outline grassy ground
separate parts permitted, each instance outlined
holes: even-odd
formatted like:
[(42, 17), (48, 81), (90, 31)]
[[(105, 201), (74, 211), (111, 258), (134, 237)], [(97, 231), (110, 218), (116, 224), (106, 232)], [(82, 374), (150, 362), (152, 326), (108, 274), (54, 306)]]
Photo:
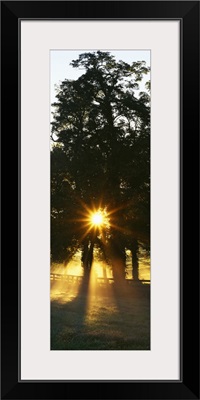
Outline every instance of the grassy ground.
[(137, 285), (130, 287), (126, 284), (124, 288), (115, 288), (113, 284), (107, 286), (92, 288), (79, 286), (71, 284), (71, 286), (64, 283), (57, 283), (53, 282), (51, 290), (51, 350), (150, 350), (150, 289), (149, 285)]

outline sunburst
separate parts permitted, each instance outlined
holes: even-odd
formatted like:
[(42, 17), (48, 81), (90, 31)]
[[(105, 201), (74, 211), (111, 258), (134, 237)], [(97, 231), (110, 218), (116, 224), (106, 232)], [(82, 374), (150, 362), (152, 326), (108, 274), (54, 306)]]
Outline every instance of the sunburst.
[(81, 217), (69, 219), (75, 222), (81, 223), (77, 225), (77, 230), (82, 231), (81, 237), (78, 238), (80, 242), (84, 240), (88, 235), (97, 236), (104, 241), (107, 236), (110, 230), (112, 229), (123, 232), (127, 231), (128, 234), (127, 228), (118, 225), (117, 222), (116, 216), (119, 211), (126, 208), (126, 205), (121, 205), (112, 209), (108, 210), (109, 206), (103, 206), (101, 201), (98, 207), (93, 204), (89, 206), (81, 200), (79, 200), (81, 206), (78, 212)]

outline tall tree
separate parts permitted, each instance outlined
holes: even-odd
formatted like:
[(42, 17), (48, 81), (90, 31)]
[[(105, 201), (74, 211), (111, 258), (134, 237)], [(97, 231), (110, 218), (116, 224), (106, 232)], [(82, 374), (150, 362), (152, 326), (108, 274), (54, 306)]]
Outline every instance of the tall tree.
[[(85, 72), (76, 80), (66, 80), (61, 83), (57, 96), (57, 102), (53, 105), (56, 109), (52, 126), (52, 137), (58, 143), (52, 151), (52, 171), (55, 169), (57, 146), (62, 154), (62, 170), (58, 177), (52, 172), (52, 188), (55, 187), (53, 204), (58, 201), (59, 196), (58, 181), (62, 179), (62, 186), (67, 188), (67, 198), (62, 187), (62, 194), (65, 198), (62, 212), (54, 206), (54, 219), (59, 226), (61, 217), (70, 212), (75, 216), (81, 208), (81, 204), (91, 207), (105, 206), (111, 211), (115, 210), (111, 218), (107, 251), (113, 264), (113, 269), (116, 280), (124, 275), (125, 265), (125, 247), (127, 243), (137, 239), (137, 235), (148, 234), (149, 202), (149, 132), (150, 116), (149, 97), (147, 92), (143, 93), (136, 97), (134, 91), (138, 89), (143, 76), (150, 71), (143, 61), (130, 64), (121, 61), (117, 62), (113, 56), (107, 52), (98, 51), (93, 53), (84, 53), (71, 63), (74, 68), (81, 68)], [(92, 255), (94, 244), (94, 233), (89, 232), (82, 241), (72, 225), (78, 223), (72, 222), (68, 242), (77, 241), (83, 246), (83, 260), (92, 260)], [(133, 203), (139, 210), (145, 205), (148, 214), (141, 218), (139, 213), (135, 216), (136, 211), (132, 209)], [(137, 223), (140, 229), (138, 234)], [(70, 225), (70, 217), (67, 221)]]

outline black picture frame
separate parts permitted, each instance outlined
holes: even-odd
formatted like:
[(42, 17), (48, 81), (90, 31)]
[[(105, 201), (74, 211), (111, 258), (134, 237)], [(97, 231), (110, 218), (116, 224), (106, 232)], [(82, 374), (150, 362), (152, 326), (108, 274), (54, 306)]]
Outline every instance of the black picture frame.
[[(5, 240), (2, 249), (3, 260), (1, 270), (2, 283), (1, 288), (2, 309), (1, 318), (1, 399), (163, 399), (199, 399), (199, 278), (198, 235), (194, 227), (198, 224), (198, 213), (199, 207), (198, 192), (199, 126), (199, 1), (39, 1), (1, 1), (2, 53), (2, 132), (1, 138), (2, 146), (2, 172), (5, 179), (2, 183), (2, 217), (4, 217), (4, 227), (2, 233)], [(20, 262), (20, 218), (16, 218), (20, 213), (20, 118), (18, 106), (20, 102), (18, 38), (19, 28), (19, 19), (132, 19), (176, 19), (181, 21), (181, 71), (180, 76), (181, 82), (181, 144), (180, 213), (181, 225), (180, 230), (181, 246), (181, 381), (38, 381), (19, 381), (19, 369), (18, 336), (19, 332), (18, 315), (20, 296), (19, 273), (17, 266)], [(18, 180), (18, 198), (16, 185)]]

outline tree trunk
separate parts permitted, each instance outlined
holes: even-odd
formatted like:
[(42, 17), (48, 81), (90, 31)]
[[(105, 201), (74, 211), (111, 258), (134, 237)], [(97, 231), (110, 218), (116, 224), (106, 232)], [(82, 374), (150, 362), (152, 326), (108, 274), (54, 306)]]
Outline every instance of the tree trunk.
[(137, 239), (134, 239), (131, 247), (132, 261), (132, 276), (135, 281), (138, 281), (139, 279), (139, 270), (138, 253), (138, 243)]
[(92, 265), (93, 259), (94, 242), (93, 240), (89, 242), (88, 240), (84, 242), (82, 252), (82, 258), (81, 258), (83, 269), (84, 267), (84, 276), (89, 276)]
[(93, 260), (94, 245), (94, 241), (92, 240), (90, 243), (90, 245), (88, 253), (88, 268), (90, 272), (92, 266)]
[(125, 250), (123, 246), (121, 245), (120, 240), (121, 239), (114, 239), (110, 245), (109, 255), (112, 265), (114, 282), (117, 284), (124, 282), (125, 278), (126, 258)]
[(82, 252), (82, 256), (81, 260), (82, 262), (82, 266), (84, 270), (84, 277), (88, 276), (88, 255), (89, 251), (88, 244), (89, 246), (89, 241), (85, 241), (83, 244)]

